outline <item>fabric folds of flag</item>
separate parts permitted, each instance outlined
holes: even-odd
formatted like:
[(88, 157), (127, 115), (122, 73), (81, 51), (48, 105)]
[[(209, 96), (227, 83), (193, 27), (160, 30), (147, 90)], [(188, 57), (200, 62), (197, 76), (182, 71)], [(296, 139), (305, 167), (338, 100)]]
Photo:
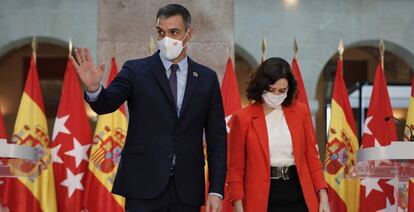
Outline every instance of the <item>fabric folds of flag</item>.
[[(238, 86), (236, 75), (231, 57), (229, 57), (227, 61), (226, 68), (221, 88), (221, 91), (226, 123), (228, 123), (233, 113), (241, 108), (241, 101)], [(232, 204), (228, 198), (227, 191), (228, 191), (228, 187), (226, 184), (225, 189), (225, 195), (223, 203), (223, 212), (232, 212), (233, 210)], [(230, 126), (226, 125), (228, 133), (231, 127), (230, 128)]]
[(3, 115), (0, 109), (0, 139), (7, 139), (7, 135), (5, 126), (3, 118)]
[[(376, 71), (372, 94), (364, 126), (361, 148), (385, 146), (390, 144), (391, 142), (397, 140), (396, 126), (392, 119), (386, 122), (385, 117), (392, 116), (392, 110), (386, 82), (381, 64), (379, 63)], [(369, 179), (361, 179), (360, 207), (360, 211), (374, 211), (381, 210), (395, 204), (395, 199), (393, 195), (394, 185), (394, 180), (377, 179), (373, 178)]]
[(304, 83), (301, 73), (296, 57), (294, 57), (292, 61), (292, 70), (297, 82), (297, 93), (296, 100), (300, 102), (302, 102), (306, 104), (308, 109), (310, 110), (308, 100)]
[(337, 69), (331, 104), (331, 118), (329, 127), (328, 138), (326, 149), (325, 169), (324, 171), (326, 180), (328, 184), (328, 190), (330, 206), (332, 211), (343, 212), (349, 212), (358, 211), (359, 203), (359, 180), (353, 179), (345, 179), (345, 175), (356, 162), (355, 161), (356, 152), (359, 147), (358, 140), (356, 134), (354, 117), (352, 112), (346, 87), (343, 78), (343, 66), (342, 59), (338, 59)]
[[(126, 136), (127, 126), (127, 119), (125, 107), (123, 104), (120, 108), (113, 113), (99, 116), (96, 128), (94, 135), (87, 174), (86, 189), (84, 197), (84, 204), (87, 210), (91, 212), (97, 211), (102, 212), (106, 211), (111, 212), (124, 211), (124, 198), (120, 196), (111, 193), (112, 187), (124, 144)], [(107, 87), (116, 76), (118, 72), (115, 59), (113, 56), (112, 61), (110, 74), (107, 83)]]
[(31, 146), (38, 150), (38, 160), (32, 162), (16, 160), (13, 164), (15, 173), (20, 175), (27, 174), (35, 174), (36, 170), (40, 170), (38, 175), (31, 177), (10, 178), (6, 180), (4, 191), (6, 195), (2, 198), (3, 205), (11, 211), (23, 212), (28, 211), (45, 211), (52, 212), (57, 211), (53, 169), (50, 150), (48, 149), (49, 141), (48, 130), (40, 87), (34, 55), (32, 57), (26, 83), (20, 104), (12, 137), (12, 143)]
[(409, 189), (408, 194), (408, 212), (414, 212), (414, 178), (412, 178), (409, 180), (408, 191)]
[(88, 118), (86, 114), (85, 104), (83, 99), (83, 95), (77, 73), (76, 68), (72, 59), (68, 58), (67, 64), (63, 81), (62, 91), (59, 105), (54, 125), (51, 147), (53, 165), (55, 176), (55, 181), (58, 211), (82, 211), (82, 196), (84, 192), (85, 173), (88, 165), (88, 154), (92, 139), (92, 134)]
[[(0, 139), (6, 139), (7, 141), (7, 135), (3, 119), (3, 116), (1, 110), (0, 111)], [(0, 211), (2, 211), (3, 198), (5, 197), (6, 193), (4, 193), (5, 189), (4, 190), (4, 185), (6, 178), (1, 178), (0, 176)], [(6, 165), (8, 162), (8, 160), (4, 158), (0, 158), (0, 166)], [(0, 142), (1, 144), (1, 140)]]

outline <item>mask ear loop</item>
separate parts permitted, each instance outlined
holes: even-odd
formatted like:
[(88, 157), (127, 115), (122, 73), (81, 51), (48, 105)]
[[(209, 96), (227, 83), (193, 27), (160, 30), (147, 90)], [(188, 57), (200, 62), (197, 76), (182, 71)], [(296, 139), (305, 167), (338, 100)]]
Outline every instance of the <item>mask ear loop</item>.
[[(186, 38), (190, 29), (189, 28), (186, 32), (186, 33), (182, 41), (183, 43)], [(189, 42), (187, 42), (183, 47), (183, 48), (187, 47), (187, 46)]]

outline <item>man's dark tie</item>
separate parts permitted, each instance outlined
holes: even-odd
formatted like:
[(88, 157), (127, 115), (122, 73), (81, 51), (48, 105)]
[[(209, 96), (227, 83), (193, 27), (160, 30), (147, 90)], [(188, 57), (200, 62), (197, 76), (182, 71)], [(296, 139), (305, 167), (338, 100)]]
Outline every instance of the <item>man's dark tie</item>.
[(177, 107), (177, 73), (176, 75), (177, 69), (180, 67), (176, 64), (172, 64), (170, 68), (171, 70), (171, 74), (169, 78), (170, 89), (171, 89), (174, 101)]
[[(171, 73), (169, 79), (170, 88), (172, 92), (173, 98), (175, 102), (176, 106), (176, 110), (178, 111), (177, 100), (177, 73), (176, 75), (177, 69), (180, 67), (176, 64), (172, 64), (170, 68), (171, 69)], [(170, 171), (170, 175), (174, 175), (174, 168), (176, 160), (176, 156), (177, 155), (173, 154), (172, 161), (172, 166)]]

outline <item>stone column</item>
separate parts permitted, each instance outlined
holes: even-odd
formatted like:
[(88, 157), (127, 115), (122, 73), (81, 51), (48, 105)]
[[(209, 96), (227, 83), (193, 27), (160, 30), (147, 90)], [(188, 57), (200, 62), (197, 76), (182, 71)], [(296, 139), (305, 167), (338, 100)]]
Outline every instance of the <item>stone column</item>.
[[(148, 48), (151, 35), (156, 42), (156, 14), (159, 8), (172, 2), (165, 0), (150, 1), (140, 0), (98, 0), (98, 61), (107, 65), (107, 76), (109, 71), (110, 58), (113, 54), (116, 58), (118, 63), (119, 70), (126, 60), (145, 57), (153, 54)], [(216, 71), (221, 81), (223, 76), (227, 58), (234, 55), (234, 0), (210, 0), (206, 1), (180, 0), (176, 2), (181, 4), (189, 10), (192, 16), (192, 26), (195, 30), (193, 38), (190, 44), (188, 53), (191, 58), (198, 62), (211, 68)]]

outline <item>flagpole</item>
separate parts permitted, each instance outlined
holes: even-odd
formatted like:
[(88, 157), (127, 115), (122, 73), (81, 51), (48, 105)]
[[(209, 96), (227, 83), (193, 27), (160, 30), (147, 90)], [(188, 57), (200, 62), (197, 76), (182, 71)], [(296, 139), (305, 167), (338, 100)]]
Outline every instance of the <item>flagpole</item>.
[(297, 59), (298, 48), (298, 44), (296, 38), (294, 38), (293, 46), (294, 54), (294, 59)]
[(70, 58), (72, 54), (72, 50), (73, 46), (71, 38), (69, 38), (69, 42), (68, 47), (69, 48), (68, 57)]
[(344, 45), (343, 38), (342, 39), (341, 37), (338, 45), (338, 49), (339, 59), (342, 60), (343, 60)]
[(147, 48), (149, 52), (149, 55), (153, 54), (153, 53), (155, 50), (155, 44), (154, 40), (152, 36), (150, 36), (150, 41), (148, 43)]
[(32, 49), (32, 53), (35, 63), (36, 61), (36, 56), (37, 58), (36, 54), (37, 48), (37, 43), (36, 36), (33, 36), (31, 45)]
[(262, 54), (262, 62), (261, 60), (262, 64), (266, 59), (267, 46), (267, 42), (265, 38), (263, 38), (261, 46)]
[(381, 66), (384, 71), (384, 62), (385, 48), (385, 44), (383, 40), (384, 39), (381, 39), (379, 48), (381, 59)]

